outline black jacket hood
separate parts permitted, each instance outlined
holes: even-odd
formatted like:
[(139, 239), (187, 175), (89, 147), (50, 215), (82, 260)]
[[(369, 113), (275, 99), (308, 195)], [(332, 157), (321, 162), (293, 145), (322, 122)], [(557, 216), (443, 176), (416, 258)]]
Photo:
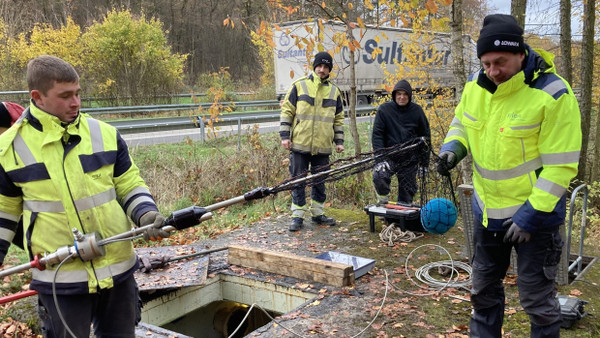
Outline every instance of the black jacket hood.
[(395, 102), (395, 97), (396, 91), (401, 90), (402, 90), (408, 93), (409, 97), (409, 103), (413, 102), (412, 101), (412, 88), (410, 84), (407, 80), (401, 80), (396, 83), (396, 84), (393, 89), (392, 94), (391, 100)]

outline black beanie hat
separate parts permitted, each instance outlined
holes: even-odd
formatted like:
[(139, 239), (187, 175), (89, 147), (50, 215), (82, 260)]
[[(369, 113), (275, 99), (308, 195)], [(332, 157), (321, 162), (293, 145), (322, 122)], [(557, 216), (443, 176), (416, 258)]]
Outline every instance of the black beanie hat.
[(323, 64), (324, 64), (329, 67), (329, 71), (331, 71), (333, 66), (333, 62), (332, 58), (330, 54), (326, 52), (320, 52), (316, 54), (316, 55), (313, 62), (313, 71), (318, 65)]
[(480, 31), (480, 35), (477, 41), (477, 57), (480, 58), (484, 54), (488, 52), (494, 51), (525, 52), (525, 46), (523, 38), (523, 30), (518, 24), (516, 20), (513, 16), (504, 14), (493, 14), (485, 17), (483, 23), (482, 29)]

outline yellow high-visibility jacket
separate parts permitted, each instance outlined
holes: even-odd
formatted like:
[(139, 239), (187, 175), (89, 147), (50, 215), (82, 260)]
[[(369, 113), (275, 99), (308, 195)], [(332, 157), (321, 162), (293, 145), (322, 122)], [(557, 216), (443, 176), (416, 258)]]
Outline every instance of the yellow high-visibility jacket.
[(283, 103), (280, 118), (280, 136), (282, 140), (291, 139), (293, 151), (314, 154), (332, 154), (332, 144), (341, 145), (344, 140), (344, 114), (341, 94), (338, 88), (327, 79), (323, 81), (315, 72), (294, 82), (287, 94)]
[[(107, 238), (130, 230), (132, 225), (129, 216), (137, 224), (142, 214), (157, 209), (154, 201), (130, 156), (126, 144), (114, 127), (80, 113), (74, 122), (64, 126), (57, 117), (38, 109), (33, 102), (17, 123), (0, 137), (0, 259), (4, 257), (17, 228), (19, 217), (23, 219), (24, 245), (32, 256), (39, 254), (52, 253), (60, 248), (74, 244), (73, 228), (85, 234), (98, 233), (101, 238)], [(109, 288), (134, 272), (138, 265), (131, 241), (120, 241), (105, 245), (105, 256), (85, 262), (76, 258), (62, 265), (55, 277), (57, 266), (47, 266), (45, 270), (32, 269), (33, 280), (30, 288), (42, 293), (51, 293), (51, 286), (54, 278), (58, 294), (94, 293), (103, 288)]]
[(483, 70), (471, 75), (466, 85), (441, 151), (453, 151), (461, 160), (469, 151), (473, 157), (474, 213), (488, 229), (500, 230), (504, 220), (510, 218), (526, 231), (533, 232), (543, 228), (556, 226), (564, 222), (566, 205), (565, 192), (577, 171), (582, 139), (578, 103), (568, 83), (555, 73), (552, 54), (541, 50), (532, 50), (528, 46), (524, 68), (509, 80), (497, 86), (487, 78)]

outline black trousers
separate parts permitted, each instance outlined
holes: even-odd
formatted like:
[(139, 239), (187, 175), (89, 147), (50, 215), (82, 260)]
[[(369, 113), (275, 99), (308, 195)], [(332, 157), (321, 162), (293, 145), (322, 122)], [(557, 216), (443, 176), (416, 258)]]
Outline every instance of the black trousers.
[(397, 177), (398, 183), (398, 191), (397, 202), (401, 202), (412, 203), (414, 197), (418, 189), (416, 180), (417, 166), (405, 166), (401, 168), (390, 162), (391, 170), (381, 171), (373, 170), (373, 181), (375, 189), (378, 195), (383, 196), (389, 195), (390, 191), (391, 180), (394, 175)]
[[(104, 289), (97, 293), (92, 294), (64, 295), (56, 295), (60, 311), (70, 331), (77, 337), (90, 337), (90, 325), (93, 324), (96, 337), (135, 337), (135, 327), (141, 318), (141, 304), (137, 284), (132, 274), (127, 280), (109, 289)], [(49, 338), (55, 338), (72, 337), (60, 318), (53, 295), (49, 294), (38, 294), (39, 307), (38, 311), (43, 323), (43, 336)]]
[[(557, 293), (555, 282), (558, 270), (563, 242), (557, 227), (532, 233), (529, 243), (514, 244), (517, 255), (517, 284), (520, 302), (524, 310), (529, 316), (531, 324), (531, 337), (559, 337), (560, 324), (562, 320), (559, 302), (556, 297)], [(510, 257), (513, 244), (502, 242), (506, 231), (489, 231), (475, 219), (473, 239), (475, 248), (472, 265), (473, 273), (471, 300), (474, 309), (470, 324), (470, 337), (501, 337), (505, 300), (503, 281), (510, 263)]]
[[(292, 151), (290, 154), (290, 161), (289, 168), (291, 176), (294, 177), (302, 174), (308, 171), (310, 166), (310, 172), (314, 174), (322, 171), (329, 170), (329, 155), (313, 155)], [(319, 203), (324, 203), (326, 198), (326, 190), (323, 178), (311, 187), (311, 199)], [(304, 206), (306, 202), (305, 184), (301, 184), (292, 190), (292, 200), (295, 205), (300, 206)]]

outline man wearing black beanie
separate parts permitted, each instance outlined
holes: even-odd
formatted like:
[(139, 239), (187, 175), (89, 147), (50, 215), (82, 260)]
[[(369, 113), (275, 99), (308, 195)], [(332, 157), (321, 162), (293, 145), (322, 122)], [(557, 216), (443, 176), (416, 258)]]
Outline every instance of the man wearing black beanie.
[(320, 52), (316, 54), (316, 55), (313, 62), (313, 70), (317, 68), (317, 66), (321, 65), (322, 64), (326, 66), (329, 70), (330, 73), (333, 67), (333, 61), (331, 55), (327, 52)]
[[(312, 73), (295, 81), (288, 92), (282, 105), (280, 120), (280, 135), (282, 147), (290, 152), (289, 170), (292, 178), (306, 173), (310, 169), (313, 174), (329, 169), (329, 156), (332, 152), (332, 145), (335, 145), (335, 150), (339, 153), (344, 150), (344, 114), (340, 90), (330, 81), (329, 76), (333, 66), (332, 56), (327, 52), (320, 52), (315, 55)], [(298, 231), (303, 227), (304, 213), (310, 210), (312, 223), (316, 224), (332, 226), (336, 224), (335, 219), (324, 215), (324, 205), (326, 197), (324, 181), (314, 185), (311, 190), (311, 203), (309, 207), (306, 203), (305, 187), (300, 185), (292, 190), (292, 221), (289, 226), (289, 231)]]
[(531, 324), (531, 337), (558, 337), (562, 318), (555, 284), (563, 243), (559, 229), (565, 222), (566, 192), (572, 178), (576, 177), (582, 138), (578, 103), (569, 84), (556, 73), (552, 54), (542, 50), (533, 50), (523, 42), (523, 30), (511, 15), (496, 14), (485, 17), (477, 44), (477, 53), (483, 68), (469, 77), (440, 153), (437, 170), (441, 175), (450, 175), (449, 171), (470, 151), (473, 161), (473, 255), (472, 260), (473, 274), (471, 296), (473, 310), (470, 326), (470, 337), (501, 337), (505, 302), (503, 280), (510, 263), (511, 252), (514, 247), (517, 254), (517, 283), (521, 305), (529, 317)]

